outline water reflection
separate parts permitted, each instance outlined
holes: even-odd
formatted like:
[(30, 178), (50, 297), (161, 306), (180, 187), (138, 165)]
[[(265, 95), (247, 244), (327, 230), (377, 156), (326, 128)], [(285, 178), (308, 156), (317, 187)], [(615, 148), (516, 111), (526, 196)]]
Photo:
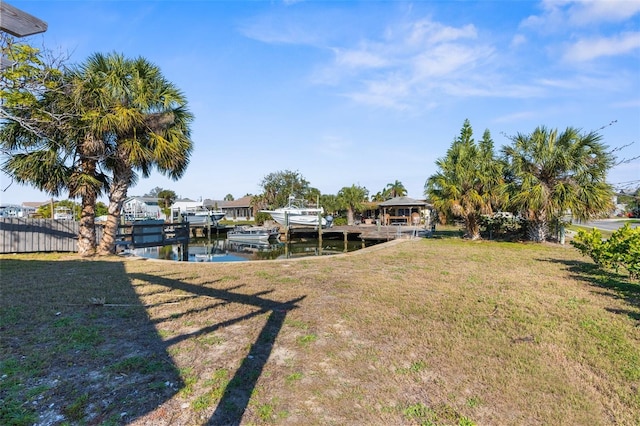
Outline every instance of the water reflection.
[[(266, 242), (248, 242), (230, 241), (226, 239), (198, 239), (190, 241), (188, 257), (190, 262), (231, 262), (235, 261), (283, 259), (299, 257), (327, 255), (350, 252), (372, 245), (374, 243), (361, 241), (350, 241), (323, 239), (323, 240), (304, 238), (306, 239), (295, 239), (289, 242), (272, 241)], [(178, 260), (182, 258), (179, 246), (164, 246), (162, 247), (141, 248), (131, 251), (136, 255), (143, 257), (167, 260)]]

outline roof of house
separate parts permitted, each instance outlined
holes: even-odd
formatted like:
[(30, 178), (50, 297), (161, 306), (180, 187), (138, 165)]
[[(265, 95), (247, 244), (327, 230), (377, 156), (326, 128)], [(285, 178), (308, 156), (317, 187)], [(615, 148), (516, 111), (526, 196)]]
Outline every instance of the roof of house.
[[(50, 204), (51, 203), (50, 199), (49, 201), (33, 202), (23, 202), (20, 204), (24, 207), (35, 208), (37, 209), (39, 207)], [(58, 201), (54, 201), (54, 203), (56, 202)]]
[(396, 197), (377, 204), (382, 207), (401, 206), (426, 206), (427, 202), (424, 200), (418, 200), (405, 196), (400, 197)]
[(250, 207), (253, 196), (245, 196), (236, 200), (228, 201), (223, 201), (221, 205), (221, 208), (243, 208)]
[(133, 196), (126, 198), (125, 202), (127, 202), (132, 200), (136, 200), (145, 203), (149, 205), (153, 205), (158, 204), (158, 198), (156, 197), (135, 196), (134, 196)]

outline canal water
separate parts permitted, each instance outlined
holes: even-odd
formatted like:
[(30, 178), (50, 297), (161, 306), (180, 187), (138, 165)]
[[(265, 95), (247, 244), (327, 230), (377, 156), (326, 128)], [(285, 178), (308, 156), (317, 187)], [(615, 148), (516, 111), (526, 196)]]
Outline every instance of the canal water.
[[(289, 242), (271, 241), (263, 243), (230, 241), (226, 239), (202, 239), (190, 240), (188, 258), (188, 262), (227, 262), (257, 260), (264, 260), (285, 259), (301, 257), (330, 255), (349, 252), (364, 248), (375, 244), (376, 242), (350, 241), (323, 239), (321, 244), (318, 239), (305, 238), (301, 239), (293, 239)], [(180, 246), (159, 246), (161, 247), (142, 248), (131, 250), (133, 254), (141, 257), (168, 260), (181, 260)]]

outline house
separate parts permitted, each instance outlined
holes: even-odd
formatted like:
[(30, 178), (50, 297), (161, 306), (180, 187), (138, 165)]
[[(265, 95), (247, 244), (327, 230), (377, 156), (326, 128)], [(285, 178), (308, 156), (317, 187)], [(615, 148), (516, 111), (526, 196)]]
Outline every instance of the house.
[(220, 202), (219, 206), (225, 213), (225, 217), (227, 220), (240, 221), (248, 221), (255, 220), (255, 210), (252, 204), (253, 196), (246, 196), (232, 201), (224, 201)]
[(26, 218), (31, 217), (35, 215), (37, 208), (23, 205), (8, 205), (0, 205), (0, 218)]
[(404, 196), (400, 197), (395, 197), (378, 204), (378, 208), (382, 210), (381, 217), (383, 218), (382, 225), (391, 225), (395, 224), (402, 225), (417, 225), (423, 223), (428, 226), (431, 212), (431, 206), (424, 200), (416, 200), (409, 197)]
[(129, 197), (124, 201), (122, 209), (122, 217), (127, 221), (145, 219), (165, 219), (166, 217), (162, 211), (157, 197)]

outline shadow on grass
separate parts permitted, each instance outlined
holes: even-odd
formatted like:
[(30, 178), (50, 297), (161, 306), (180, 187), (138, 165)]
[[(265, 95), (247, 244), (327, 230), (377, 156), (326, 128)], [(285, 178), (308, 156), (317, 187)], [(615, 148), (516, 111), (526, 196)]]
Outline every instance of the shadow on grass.
[(164, 344), (171, 346), (181, 341), (210, 333), (222, 328), (268, 313), (268, 318), (246, 357), (242, 361), (240, 366), (226, 387), (214, 413), (210, 419), (209, 424), (239, 425), (241, 421), (257, 382), (270, 355), (278, 335), (285, 321), (288, 312), (296, 308), (298, 303), (306, 297), (303, 296), (284, 302), (270, 300), (261, 296), (271, 292), (265, 291), (256, 294), (248, 295), (225, 290), (190, 284), (177, 280), (165, 278), (147, 274), (131, 274), (130, 278), (143, 280), (156, 285), (197, 295), (218, 299), (224, 304), (233, 303), (251, 306), (257, 309), (247, 314), (202, 328), (190, 334), (183, 334), (167, 340)]
[(66, 261), (14, 260), (5, 258), (0, 263), (2, 279), (2, 296), (0, 300), (0, 370), (4, 376), (0, 383), (0, 424), (124, 424), (144, 415), (175, 395), (184, 385), (161, 337), (157, 333), (134, 289), (132, 283), (121, 262), (103, 261)]
[(622, 275), (604, 271), (596, 265), (588, 262), (553, 259), (543, 259), (546, 261), (565, 265), (575, 278), (588, 283), (593, 286), (604, 289), (609, 290), (606, 294), (612, 297), (621, 298), (636, 310), (630, 310), (608, 309), (611, 313), (625, 314), (635, 320), (640, 321), (640, 283), (634, 282)]
[(435, 231), (434, 231), (432, 235), (432, 238), (442, 238), (440, 239), (447, 238), (462, 238), (464, 234), (464, 231), (459, 229), (439, 229)]
[[(4, 377), (0, 381), (0, 424), (127, 424), (156, 410), (160, 405), (174, 397), (186, 385), (168, 352), (171, 345), (265, 314), (269, 315), (266, 322), (235, 374), (226, 387), (209, 424), (239, 425), (287, 315), (305, 296), (283, 302), (266, 299), (271, 290), (248, 295), (233, 292), (237, 287), (222, 290), (188, 283), (180, 280), (141, 273), (128, 274), (119, 261), (32, 261), (3, 259), (0, 263), (2, 294), (0, 298), (0, 371)], [(232, 303), (250, 306), (252, 311), (203, 328), (191, 333), (163, 340), (147, 313), (147, 309), (134, 290), (137, 279), (172, 290), (181, 290), (193, 296), (217, 299), (214, 307)], [(156, 418), (158, 424), (167, 418)]]

